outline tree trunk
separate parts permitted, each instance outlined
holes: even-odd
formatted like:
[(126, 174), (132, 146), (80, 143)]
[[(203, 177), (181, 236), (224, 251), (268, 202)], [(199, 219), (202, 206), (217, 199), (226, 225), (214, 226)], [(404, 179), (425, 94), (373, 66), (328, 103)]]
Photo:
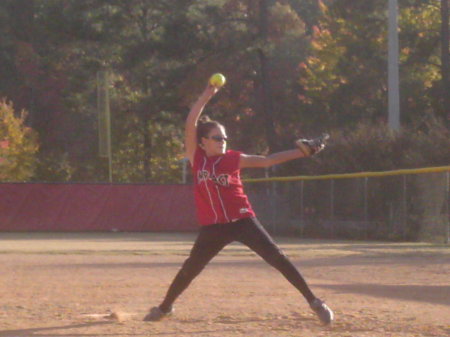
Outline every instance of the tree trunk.
[(442, 99), (444, 110), (444, 117), (447, 121), (447, 125), (450, 126), (450, 99), (449, 95), (450, 91), (449, 74), (450, 70), (449, 45), (449, 0), (441, 0), (441, 28), (441, 47), (442, 79)]
[[(264, 125), (266, 137), (270, 153), (278, 149), (273, 116), (274, 111), (270, 75), (270, 67), (268, 58), (263, 49), (258, 49), (258, 56), (260, 64), (260, 70), (261, 74), (260, 79), (260, 93), (261, 103), (264, 120)], [(269, 7), (271, 0), (261, 0), (259, 8), (260, 9), (259, 26), (260, 39), (263, 44), (268, 43)]]
[[(140, 103), (140, 114), (142, 118), (143, 127), (142, 125), (143, 138), (143, 152), (144, 174), (144, 180), (147, 182), (151, 181), (152, 175), (151, 169), (152, 149), (152, 136), (149, 130), (150, 123), (152, 122), (151, 117), (151, 113), (147, 104)], [(144, 73), (143, 83), (143, 90), (147, 97), (152, 94), (151, 93), (148, 77)]]
[(151, 167), (152, 151), (152, 138), (147, 126), (148, 126), (150, 122), (149, 118), (145, 118), (144, 127), (143, 126), (144, 154), (144, 181), (147, 182), (151, 181), (152, 177)]
[[(150, 182), (152, 178), (152, 167), (151, 163), (152, 155), (152, 135), (150, 134), (149, 127), (152, 122), (152, 114), (149, 107), (145, 102), (143, 107), (141, 102), (141, 111), (143, 122), (143, 130), (144, 150), (143, 148), (144, 178), (144, 182)], [(138, 18), (138, 25), (140, 29), (141, 41), (146, 44), (149, 43), (151, 30), (148, 21), (148, 14), (152, 6), (150, 2), (148, 3), (144, 1), (140, 3), (140, 14)], [(150, 81), (147, 73), (145, 72), (141, 74), (142, 76), (143, 91), (148, 99), (152, 95)]]

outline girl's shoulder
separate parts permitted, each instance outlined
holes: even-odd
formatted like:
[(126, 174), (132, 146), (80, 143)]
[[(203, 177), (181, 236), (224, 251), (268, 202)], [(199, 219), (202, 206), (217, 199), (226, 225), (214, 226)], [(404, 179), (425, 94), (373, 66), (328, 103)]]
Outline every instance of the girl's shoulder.
[(232, 156), (240, 156), (243, 152), (230, 149), (228, 150), (227, 150), (225, 155)]

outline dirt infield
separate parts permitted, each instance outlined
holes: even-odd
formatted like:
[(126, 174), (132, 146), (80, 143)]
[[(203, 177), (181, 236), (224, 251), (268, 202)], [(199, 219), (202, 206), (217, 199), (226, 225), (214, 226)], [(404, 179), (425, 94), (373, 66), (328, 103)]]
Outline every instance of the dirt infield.
[(226, 248), (193, 283), (177, 302), (174, 316), (159, 323), (143, 322), (142, 319), (149, 307), (159, 303), (173, 277), (188, 254), (194, 235), (155, 234), (9, 234), (1, 233), (0, 241), (0, 337), (35, 336), (45, 337), (114, 336), (215, 336), (220, 337), (243, 336), (363, 337), (450, 336), (450, 247), (427, 244), (314, 241), (280, 238), (276, 240), (299, 268), (314, 291), (335, 310), (336, 322), (330, 327), (321, 326), (299, 294), (282, 276), (241, 245), (234, 244)]

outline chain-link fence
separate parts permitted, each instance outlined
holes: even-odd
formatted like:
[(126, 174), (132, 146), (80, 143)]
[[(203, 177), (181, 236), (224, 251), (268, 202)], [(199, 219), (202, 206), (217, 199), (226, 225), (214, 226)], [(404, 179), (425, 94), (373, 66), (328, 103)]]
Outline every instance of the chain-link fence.
[(309, 177), (276, 178), (266, 179), (247, 179), (246, 184), (246, 191), (260, 219), (268, 230), (276, 234), (289, 234), (307, 237), (319, 237), (365, 239), (378, 239), (435, 241), (448, 243), (450, 238), (449, 207), (450, 166), (424, 169)]

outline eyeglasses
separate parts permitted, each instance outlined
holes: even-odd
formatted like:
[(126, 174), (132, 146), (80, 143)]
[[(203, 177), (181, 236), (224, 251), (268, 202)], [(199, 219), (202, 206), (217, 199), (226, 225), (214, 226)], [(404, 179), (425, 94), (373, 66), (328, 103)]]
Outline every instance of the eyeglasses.
[(213, 136), (207, 137), (208, 139), (212, 139), (217, 142), (227, 142), (228, 138), (226, 137), (215, 135)]

